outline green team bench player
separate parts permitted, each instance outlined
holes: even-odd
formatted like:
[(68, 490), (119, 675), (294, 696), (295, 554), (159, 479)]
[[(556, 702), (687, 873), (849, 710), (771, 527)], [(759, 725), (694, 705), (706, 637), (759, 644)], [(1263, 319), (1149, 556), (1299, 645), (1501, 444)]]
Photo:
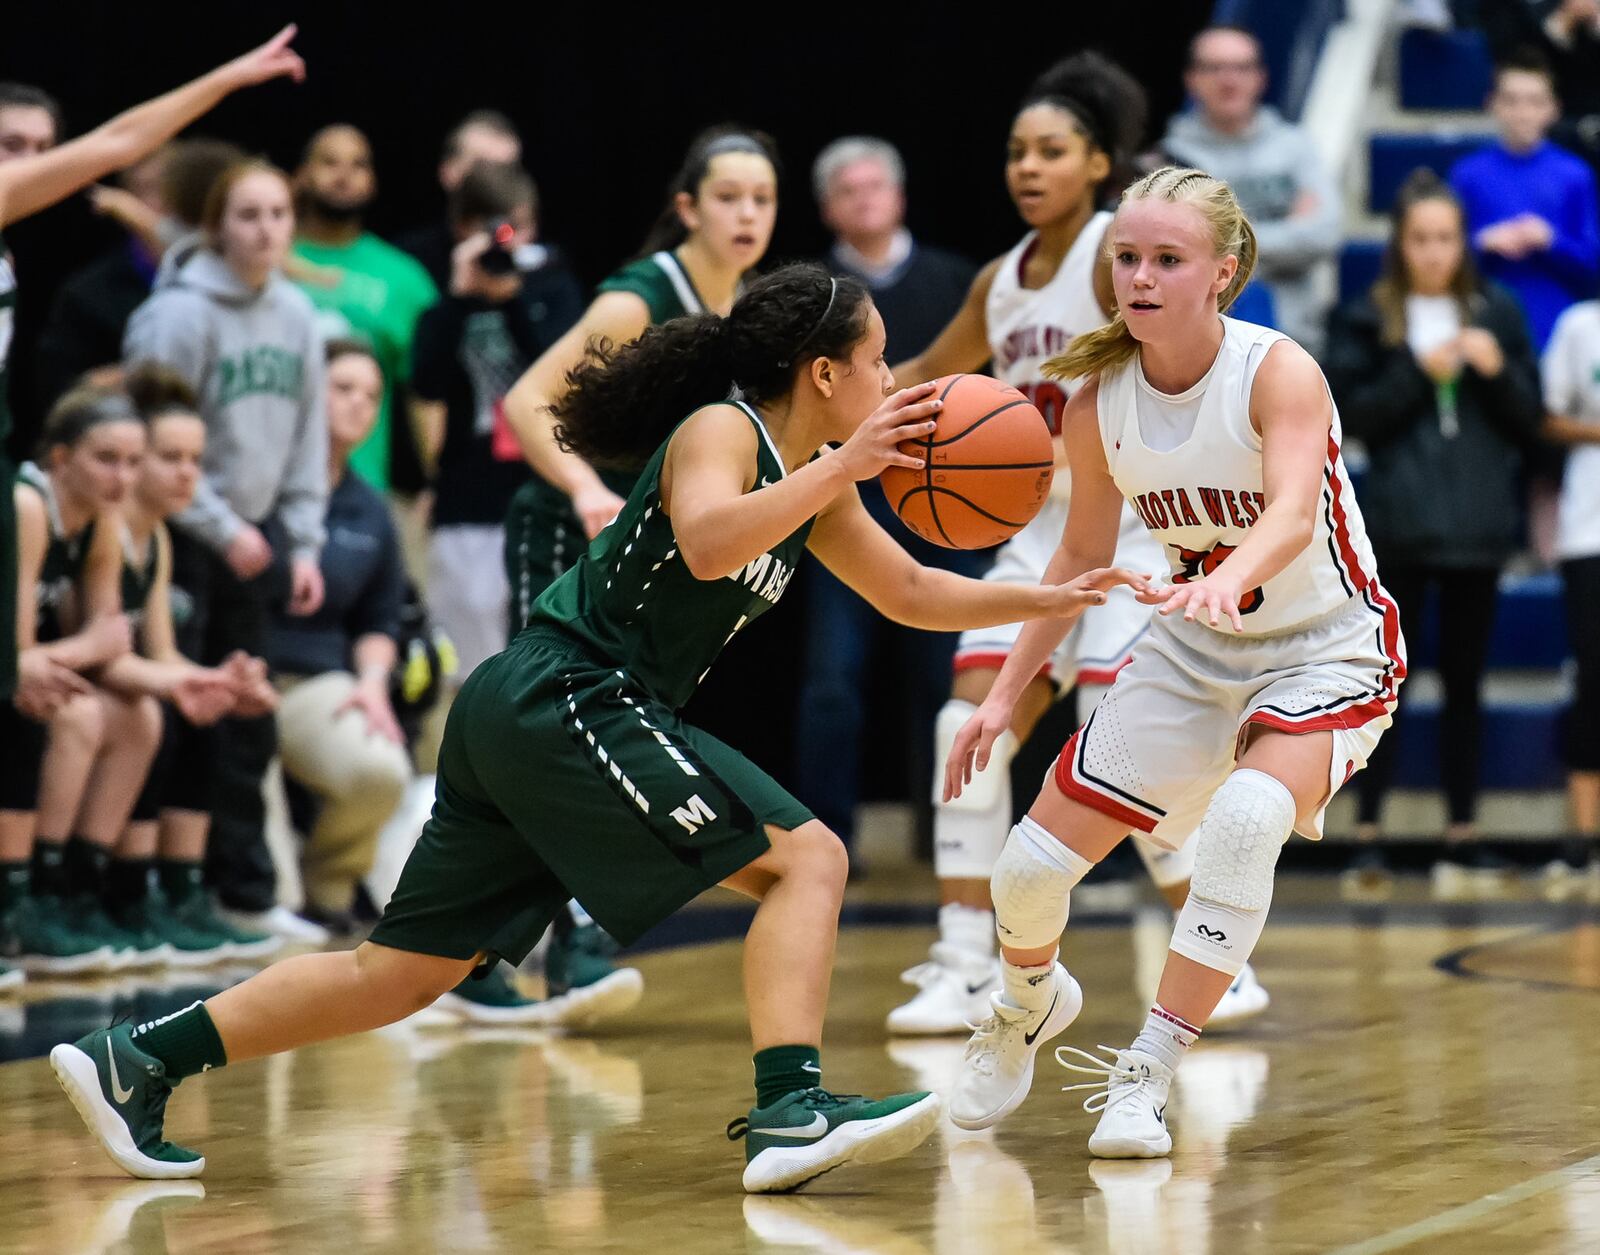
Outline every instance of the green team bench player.
[(706, 313), (653, 328), (627, 347), (590, 356), (556, 411), (564, 444), (594, 462), (646, 464), (617, 522), (541, 597), (527, 631), (470, 676), (450, 714), (441, 751), (436, 808), (371, 939), (354, 951), (293, 957), (214, 997), (152, 1023), (101, 1030), (50, 1054), (60, 1083), (111, 1158), (135, 1177), (197, 1176), (205, 1159), (162, 1138), (170, 1085), (204, 1070), (386, 1025), (427, 1005), (490, 957), (519, 961), (570, 896), (625, 944), (718, 882), (759, 901), (744, 947), (744, 983), (754, 1047), (756, 1104), (728, 1133), (746, 1139), (745, 1189), (787, 1191), (847, 1162), (878, 1162), (909, 1152), (934, 1129), (939, 1099), (919, 1092), (877, 1100), (823, 1090), (819, 1048), (848, 859), (840, 843), (807, 809), (735, 750), (682, 722), (676, 713), (732, 634), (778, 601), (805, 547), (884, 613), (905, 624), (945, 631), (1044, 616), (1071, 618), (1133, 575), (1102, 569), (1061, 587), (1003, 585), (920, 567), (866, 514), (852, 485), (891, 464), (917, 466), (898, 442), (928, 434), (939, 405), (929, 384), (892, 395), (883, 324), (864, 287), (813, 266), (788, 266), (753, 284), (725, 319)]

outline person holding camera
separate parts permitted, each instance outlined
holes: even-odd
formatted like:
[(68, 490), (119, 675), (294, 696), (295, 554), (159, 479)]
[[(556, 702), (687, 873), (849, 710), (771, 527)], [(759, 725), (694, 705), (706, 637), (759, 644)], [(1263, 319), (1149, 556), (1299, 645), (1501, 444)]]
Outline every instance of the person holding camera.
[(457, 238), (448, 292), (419, 322), (413, 353), (412, 386), (422, 402), (424, 457), (437, 463), (428, 574), (429, 603), (436, 623), (456, 645), (460, 658), (458, 682), (506, 644), (509, 588), (502, 561), (504, 522), (513, 496), (532, 474), (507, 423), (502, 399), (521, 373), (574, 324), (583, 311), (583, 294), (574, 276), (551, 250), (537, 242), (535, 183), (519, 166), (480, 164), (470, 170), (451, 194), (450, 211)]

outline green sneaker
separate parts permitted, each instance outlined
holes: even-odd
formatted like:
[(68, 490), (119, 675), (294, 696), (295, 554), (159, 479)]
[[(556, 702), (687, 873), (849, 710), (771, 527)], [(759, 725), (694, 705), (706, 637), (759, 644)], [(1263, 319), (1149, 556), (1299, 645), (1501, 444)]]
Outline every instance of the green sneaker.
[(19, 988), (25, 983), (26, 975), (23, 970), (0, 963), (0, 992), (10, 991)]
[(49, 976), (64, 976), (101, 973), (113, 970), (115, 957), (111, 948), (103, 939), (81, 936), (68, 926), (60, 914), (60, 903), (53, 899), (39, 899), (30, 895), (19, 900), (9, 914), (0, 919), (0, 954), (25, 972)]
[(163, 898), (156, 893), (151, 893), (141, 900), (110, 912), (113, 922), (131, 933), (156, 939), (167, 947), (167, 962), (173, 966), (187, 968), (204, 966), (229, 957), (226, 940), (218, 935), (203, 933), (189, 926), (172, 912)]
[(169, 904), (169, 912), (181, 924), (192, 931), (220, 939), (224, 949), (222, 957), (232, 959), (256, 959), (270, 957), (283, 947), (283, 939), (275, 934), (233, 925), (219, 915), (209, 894), (205, 892), (191, 892), (182, 901)]
[(469, 977), (434, 1002), (425, 1012), (419, 1013), (418, 1023), (427, 1026), (448, 1027), (462, 1024), (546, 1026), (556, 1023), (551, 1002), (527, 997), (516, 988), (505, 964), (496, 962), (484, 977)]
[(835, 1095), (819, 1088), (793, 1091), (766, 1108), (753, 1108), (747, 1117), (731, 1121), (727, 1131), (729, 1140), (746, 1139), (746, 1165), (742, 1185), (749, 1194), (794, 1191), (824, 1173), (850, 1162), (874, 1163), (896, 1158), (913, 1150), (933, 1131), (943, 1111), (939, 1097), (925, 1092), (907, 1093), (876, 1100), (857, 1095)]
[(118, 1166), (135, 1178), (172, 1179), (198, 1176), (205, 1168), (205, 1157), (164, 1140), (162, 1133), (166, 1103), (172, 1091), (162, 1063), (134, 1046), (129, 1025), (121, 1025), (91, 1033), (72, 1044), (56, 1045), (49, 1060), (60, 1084), (98, 1143)]
[(617, 945), (596, 923), (576, 925), (563, 935), (559, 930), (552, 936), (545, 960), (547, 991), (559, 1023), (570, 1025), (591, 1023), (629, 1011), (642, 997), (644, 982), (638, 969), (617, 967), (612, 960)]
[(163, 965), (171, 949), (152, 934), (137, 933), (124, 928), (112, 920), (101, 901), (91, 894), (81, 894), (65, 901), (66, 921), (73, 930), (84, 936), (101, 939), (113, 949), (115, 970), (142, 969)]

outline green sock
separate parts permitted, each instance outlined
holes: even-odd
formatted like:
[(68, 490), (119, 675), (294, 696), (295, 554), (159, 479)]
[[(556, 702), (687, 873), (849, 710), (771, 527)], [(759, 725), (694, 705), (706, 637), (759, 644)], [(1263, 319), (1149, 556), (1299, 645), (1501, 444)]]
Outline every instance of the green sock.
[(30, 894), (31, 873), (30, 863), (26, 860), (0, 862), (0, 912), (8, 911)]
[(197, 860), (188, 860), (161, 858), (158, 863), (159, 884), (168, 901), (174, 905), (183, 904), (190, 896), (203, 892), (203, 876), (202, 863)]
[(787, 1045), (768, 1048), (757, 1052), (753, 1056), (758, 1107), (766, 1107), (791, 1092), (818, 1086), (821, 1082), (820, 1053), (817, 1047), (805, 1045)]
[(154, 861), (149, 858), (131, 858), (113, 857), (110, 862), (107, 880), (107, 902), (118, 908), (130, 907), (144, 901), (148, 896)]
[(203, 1002), (197, 1001), (184, 1009), (138, 1026), (132, 1032), (133, 1044), (165, 1065), (168, 1079), (173, 1082), (225, 1064), (226, 1056), (219, 1034)]

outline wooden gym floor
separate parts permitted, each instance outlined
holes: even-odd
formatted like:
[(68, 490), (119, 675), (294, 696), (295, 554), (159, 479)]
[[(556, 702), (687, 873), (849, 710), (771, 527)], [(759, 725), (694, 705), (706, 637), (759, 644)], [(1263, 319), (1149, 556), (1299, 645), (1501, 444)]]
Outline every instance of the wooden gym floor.
[[(429, 1252), (433, 1251), (820, 1252), (962, 1255), (1110, 1252), (1129, 1255), (1278, 1255), (1283, 1252), (1597, 1252), (1600, 1242), (1600, 916), (1592, 905), (1547, 905), (1514, 894), (1484, 903), (1435, 904), (1415, 885), (1378, 905), (1349, 906), (1329, 878), (1285, 877), (1256, 965), (1274, 1000), (1265, 1016), (1235, 1034), (1205, 1037), (1181, 1069), (1169, 1112), (1177, 1144), (1170, 1161), (1106, 1164), (1086, 1155), (1091, 1118), (1057, 1087), (1071, 1079), (1043, 1054), (1031, 1099), (992, 1135), (964, 1135), (948, 1126), (908, 1159), (833, 1173), (795, 1197), (746, 1199), (737, 1184), (743, 1152), (722, 1130), (748, 1103), (749, 1062), (737, 984), (739, 909), (723, 901), (686, 913), (660, 940), (681, 942), (638, 956), (648, 989), (636, 1016), (582, 1039), (519, 1031), (392, 1029), (186, 1082), (170, 1106), (169, 1133), (210, 1158), (201, 1182), (135, 1182), (118, 1174), (91, 1143), (39, 1057), (0, 1066), (0, 1248), (6, 1252)], [(906, 992), (897, 975), (925, 954), (930, 883), (897, 873), (891, 885), (855, 891), (835, 976), (824, 1082), (838, 1091), (886, 1092), (937, 1082), (960, 1058), (961, 1040), (887, 1043), (881, 1017)], [(1087, 1010), (1060, 1042), (1124, 1044), (1139, 1022), (1169, 928), (1159, 911), (1145, 907), (1074, 927), (1066, 959), (1087, 990)], [(123, 985), (36, 991), (0, 1011), (0, 1046), (22, 1054), (149, 1006)], [(187, 999), (193, 991), (168, 987), (144, 998)]]

